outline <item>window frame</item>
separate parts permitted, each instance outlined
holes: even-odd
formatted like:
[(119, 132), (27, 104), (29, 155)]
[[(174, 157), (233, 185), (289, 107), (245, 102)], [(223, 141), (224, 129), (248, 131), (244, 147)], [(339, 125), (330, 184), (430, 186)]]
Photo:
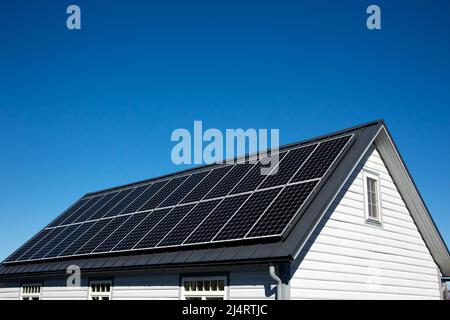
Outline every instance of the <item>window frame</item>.
[[(182, 276), (180, 286), (180, 296), (181, 300), (192, 300), (188, 298), (199, 298), (204, 301), (207, 300), (211, 300), (221, 298), (223, 298), (219, 300), (228, 300), (228, 280), (227, 276), (223, 275), (204, 275), (200, 276)], [(213, 280), (223, 281), (224, 285), (223, 290), (211, 291), (204, 291), (206, 290), (198, 291), (185, 291), (185, 281), (215, 281)]]
[[(42, 287), (43, 287), (42, 283), (24, 283), (22, 284), (21, 285), (20, 296), (20, 300), (41, 300), (42, 291)], [(24, 289), (27, 287), (37, 287), (39, 288), (39, 292), (24, 292)]]
[[(90, 280), (88, 284), (89, 288), (88, 290), (89, 294), (88, 296), (88, 300), (112, 300), (113, 282), (112, 280)], [(92, 285), (96, 285), (97, 284), (102, 284), (109, 285), (110, 290), (107, 292), (94, 292), (92, 289)], [(109, 299), (102, 299), (106, 297)], [(93, 299), (95, 298), (100, 298), (98, 299)]]
[[(382, 225), (382, 203), (380, 183), (380, 175), (377, 173), (369, 171), (363, 171), (363, 183), (364, 203), (365, 219), (367, 223), (374, 223), (378, 225)], [(377, 204), (376, 209), (377, 217), (370, 216), (368, 193), (368, 179), (372, 179), (376, 181), (376, 190)]]

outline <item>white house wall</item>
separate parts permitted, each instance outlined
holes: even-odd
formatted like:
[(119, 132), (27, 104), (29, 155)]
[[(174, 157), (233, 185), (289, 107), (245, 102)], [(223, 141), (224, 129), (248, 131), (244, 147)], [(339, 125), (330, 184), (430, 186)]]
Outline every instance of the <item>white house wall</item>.
[[(438, 269), (408, 211), (377, 150), (373, 148), (357, 168), (347, 184), (330, 209), (326, 217), (312, 237), (312, 239), (292, 268), (291, 295), (292, 299), (440, 299), (439, 278)], [(380, 174), (382, 226), (367, 224), (365, 218), (362, 169)]]

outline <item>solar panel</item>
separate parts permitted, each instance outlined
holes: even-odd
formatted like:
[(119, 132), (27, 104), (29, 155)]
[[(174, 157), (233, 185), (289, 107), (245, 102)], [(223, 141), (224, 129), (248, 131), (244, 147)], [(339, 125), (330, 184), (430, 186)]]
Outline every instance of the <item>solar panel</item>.
[(287, 186), (281, 193), (260, 219), (250, 231), (246, 238), (276, 235), (280, 235), (289, 224), (291, 220), (304, 203), (315, 187), (319, 183), (316, 181), (312, 181), (308, 182)]
[(280, 151), (276, 174), (268, 175), (261, 174), (262, 163), (253, 164), (245, 163), (219, 165), (188, 174), (174, 176), (155, 182), (149, 182), (120, 190), (115, 189), (85, 196), (64, 212), (46, 228), (9, 257), (7, 262), (59, 257), (69, 257), (87, 254), (149, 249), (191, 244), (228, 241), (281, 236), (293, 222), (310, 196), (347, 145), (353, 135), (347, 135)]
[(62, 252), (59, 256), (72, 256), (76, 252), (93, 237), (109, 223), (112, 219), (113, 218), (108, 218), (110, 219), (99, 220), (97, 221), (92, 225), (79, 237)]
[(246, 234), (275, 198), (282, 188), (277, 188), (253, 193), (246, 203), (241, 207), (216, 236), (212, 241), (230, 240), (243, 238)]
[(346, 136), (337, 139), (329, 140), (320, 144), (311, 156), (302, 167), (302, 168), (294, 177), (290, 182), (296, 182), (308, 180), (317, 178), (321, 178), (327, 171), (340, 153), (350, 138), (350, 136)]
[(161, 209), (146, 213), (146, 216), (140, 224), (139, 224), (126, 236), (112, 249), (115, 251), (130, 250), (147, 234), (152, 231), (152, 230), (157, 224), (161, 220), (165, 217), (167, 213), (171, 211), (171, 208)]
[(147, 213), (137, 213), (132, 215), (119, 227), (108, 236), (93, 252), (108, 252), (113, 248), (137, 225), (146, 217)]
[(150, 199), (168, 182), (166, 181), (161, 181), (163, 182), (158, 182), (151, 185), (122, 212), (122, 214), (132, 213), (137, 211)]
[(90, 198), (82, 207), (82, 208), (62, 222), (61, 225), (65, 225), (73, 223), (80, 215), (82, 215), (94, 205), (103, 197), (101, 196), (97, 196)]
[(155, 247), (174, 226), (195, 206), (193, 205), (184, 205), (176, 207), (167, 214), (150, 233), (147, 234), (133, 249), (151, 248)]
[(279, 163), (276, 174), (272, 174), (267, 176), (263, 183), (257, 189), (263, 189), (286, 184), (299, 169), (304, 162), (311, 154), (317, 146), (317, 144), (313, 144), (308, 146), (292, 150), (290, 150), (287, 154)]
[(130, 216), (117, 216), (108, 223), (94, 236), (81, 247), (75, 254), (84, 254), (91, 253), (97, 246), (101, 244), (101, 242), (122, 224)]
[(111, 217), (119, 215), (138, 197), (147, 189), (148, 185), (145, 185), (137, 187), (127, 194), (122, 201), (121, 201), (102, 217)]
[(5, 262), (15, 261), (17, 260), (25, 253), (38, 243), (44, 239), (47, 235), (53, 231), (53, 229), (45, 229), (41, 231), (35, 236), (27, 242), (6, 259)]
[(49, 225), (48, 227), (52, 227), (60, 225), (64, 220), (68, 219), (71, 215), (76, 213), (76, 211), (80, 209), (89, 199), (87, 198), (83, 198), (85, 199), (81, 199), (74, 204), (74, 205), (69, 208)]
[(205, 199), (210, 199), (218, 197), (226, 196), (237, 184), (254, 166), (253, 164), (235, 164), (233, 168), (206, 196)]
[(75, 230), (55, 247), (52, 250), (47, 256), (50, 257), (57, 257), (76, 240), (90, 228), (95, 222), (91, 221), (90, 222), (86, 222), (79, 225), (79, 226), (80, 227)]
[(78, 216), (78, 218), (73, 223), (82, 222), (90, 219), (92, 215), (93, 215), (100, 209), (110, 201), (116, 194), (117, 193), (110, 193), (102, 196), (101, 199), (88, 209), (82, 214)]
[(158, 247), (178, 245), (181, 245), (183, 242), (189, 235), (203, 220), (216, 207), (220, 200), (214, 200), (200, 203), (186, 216), (183, 221), (178, 224), (158, 245)]
[(197, 186), (197, 184), (211, 171), (206, 171), (191, 175), (188, 179), (187, 179), (169, 196), (166, 199), (160, 206), (160, 207), (164, 207), (171, 206), (178, 204), (191, 190)]
[(187, 203), (199, 201), (204, 198), (207, 193), (234, 167), (230, 165), (214, 169), (198, 184), (180, 203)]
[[(264, 162), (264, 158), (263, 160), (258, 162), (246, 176), (232, 189), (231, 194), (237, 194), (255, 190), (258, 186), (267, 176), (260, 173), (262, 168), (268, 167), (267, 162)], [(278, 156), (278, 161), (282, 160), (287, 153), (280, 153)]]
[(143, 211), (154, 209), (160, 205), (169, 195), (173, 192), (186, 180), (188, 176), (181, 176), (183, 177), (178, 177), (174, 178), (167, 183), (160, 191), (147, 202), (145, 204), (140, 210)]

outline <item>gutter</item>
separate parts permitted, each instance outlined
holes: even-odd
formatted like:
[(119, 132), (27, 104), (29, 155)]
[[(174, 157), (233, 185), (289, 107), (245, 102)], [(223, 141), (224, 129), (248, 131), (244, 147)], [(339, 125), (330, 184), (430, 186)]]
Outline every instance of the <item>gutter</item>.
[[(290, 300), (290, 263), (288, 262), (277, 263), (276, 267), (274, 263), (270, 263), (269, 268), (269, 274), (273, 280), (277, 283), (277, 287), (276, 300)], [(276, 270), (278, 270), (279, 275), (277, 275)]]

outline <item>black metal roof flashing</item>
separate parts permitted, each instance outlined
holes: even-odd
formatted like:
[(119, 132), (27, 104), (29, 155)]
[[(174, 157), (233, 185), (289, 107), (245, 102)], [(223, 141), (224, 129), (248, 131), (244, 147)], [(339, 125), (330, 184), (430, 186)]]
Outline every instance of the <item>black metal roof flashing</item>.
[[(139, 252), (125, 252), (83, 257), (76, 257), (35, 262), (11, 263), (0, 265), (0, 278), (11, 278), (36, 275), (37, 274), (63, 274), (69, 265), (77, 265), (85, 272), (90, 272), (161, 268), (189, 266), (257, 263), (275, 261), (283, 261), (295, 259), (324, 214), (331, 204), (383, 127), (385, 122), (379, 120), (324, 136), (281, 147), (281, 150), (323, 139), (329, 137), (352, 133), (354, 136), (351, 144), (347, 145), (345, 149), (334, 164), (329, 170), (311, 196), (288, 227), (287, 231), (280, 237), (276, 239), (256, 239), (252, 242), (233, 241), (222, 243), (184, 246), (173, 248), (162, 248)], [(189, 170), (189, 171), (200, 170), (206, 166)], [(151, 180), (163, 179), (162, 176)], [(136, 184), (145, 183), (141, 181)], [(116, 189), (126, 187), (122, 186)]]

